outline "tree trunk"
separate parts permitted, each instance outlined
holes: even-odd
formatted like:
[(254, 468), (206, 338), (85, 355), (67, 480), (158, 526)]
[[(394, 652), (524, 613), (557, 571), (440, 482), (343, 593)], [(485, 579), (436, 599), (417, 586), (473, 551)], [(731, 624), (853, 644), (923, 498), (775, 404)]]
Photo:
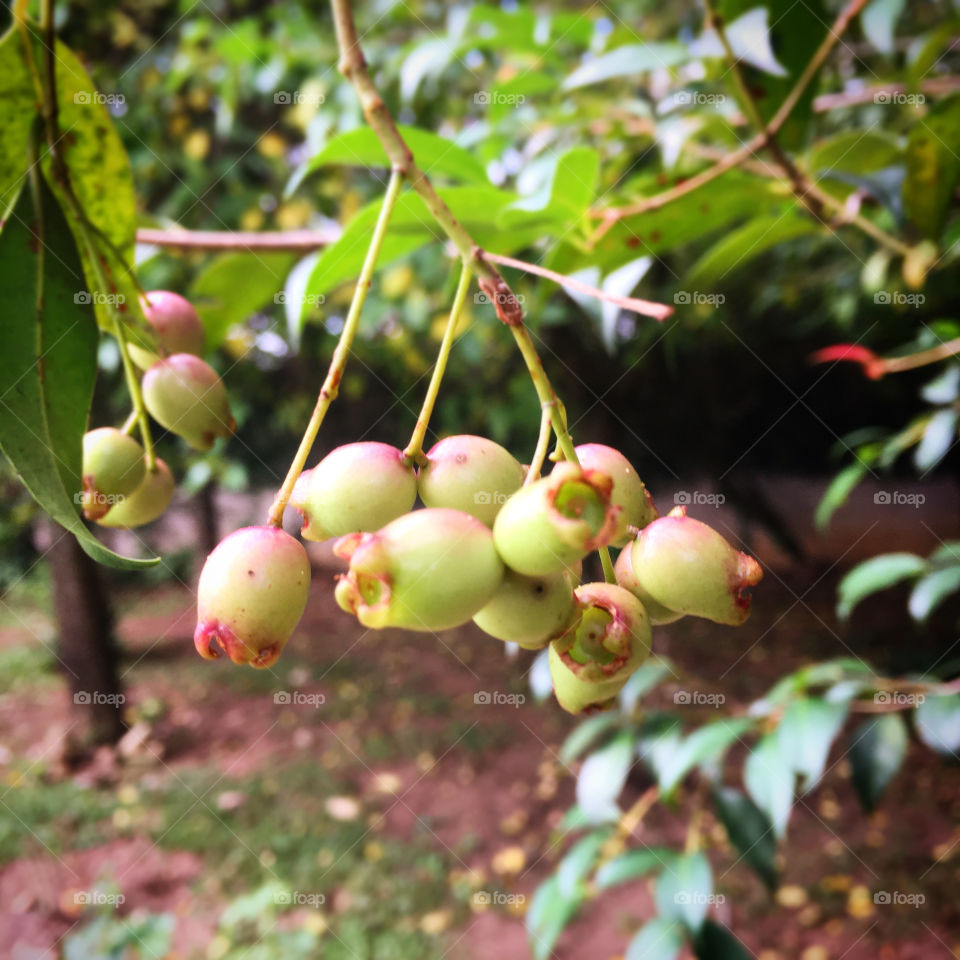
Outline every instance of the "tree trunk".
[(52, 542), (47, 554), (53, 581), (54, 603), (58, 626), (58, 653), (72, 696), (74, 715), (83, 725), (90, 740), (96, 743), (111, 743), (118, 740), (125, 730), (122, 716), (124, 699), (118, 671), (118, 653), (113, 634), (113, 618), (98, 566), (81, 548), (75, 538), (59, 527), (50, 524)]
[(198, 549), (196, 556), (196, 567), (194, 573), (194, 580), (198, 578), (207, 557), (219, 543), (219, 537), (218, 533), (219, 521), (215, 497), (217, 489), (217, 481), (209, 481), (197, 491), (195, 502), (196, 506), (197, 534)]

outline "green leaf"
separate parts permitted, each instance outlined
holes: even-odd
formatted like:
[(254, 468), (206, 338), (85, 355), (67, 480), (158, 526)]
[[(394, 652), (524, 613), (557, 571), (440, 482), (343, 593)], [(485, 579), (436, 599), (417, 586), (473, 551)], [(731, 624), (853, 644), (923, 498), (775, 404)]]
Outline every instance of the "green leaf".
[(755, 257), (796, 237), (820, 232), (820, 227), (812, 219), (798, 215), (775, 214), (757, 217), (727, 234), (704, 253), (693, 265), (687, 273), (689, 283), (712, 287), (749, 263)]
[(879, 129), (865, 130), (858, 129), (843, 131), (816, 142), (806, 154), (805, 167), (817, 176), (829, 171), (836, 171), (862, 174), (881, 170), (901, 162), (902, 150), (896, 136)]
[(666, 677), (675, 673), (672, 663), (664, 658), (660, 657), (650, 657), (631, 676), (620, 692), (619, 697), (620, 708), (625, 713), (632, 713), (637, 703), (644, 695), (655, 687)]
[(892, 53), (894, 49), (894, 32), (896, 24), (904, 8), (905, 0), (872, 0), (861, 13), (860, 18), (862, 30), (869, 41), (877, 50), (883, 53)]
[(553, 948), (566, 926), (575, 915), (582, 901), (579, 897), (567, 898), (560, 891), (557, 876), (553, 875), (538, 887), (532, 898), (526, 918), (526, 928), (535, 960), (547, 960), (553, 952)]
[(217, 256), (195, 279), (189, 292), (204, 325), (208, 349), (214, 349), (221, 344), (231, 326), (243, 323), (252, 314), (267, 305), (274, 303), (296, 258), (294, 254), (281, 252), (265, 253), (232, 252)]
[(957, 430), (958, 416), (956, 411), (949, 407), (935, 412), (928, 421), (921, 439), (914, 452), (914, 463), (919, 472), (927, 472), (937, 465), (947, 453), (953, 444)]
[(885, 713), (868, 718), (854, 731), (848, 754), (852, 769), (853, 781), (863, 806), (868, 811), (872, 811), (888, 785), (900, 768), (908, 748), (908, 730), (900, 713)]
[(0, 39), (0, 230), (2, 230), (9, 214), (15, 206), (29, 165), (28, 154), (28, 143), (31, 127), (36, 115), (36, 96), (25, 61), (22, 41), (15, 29), (11, 28)]
[(753, 960), (753, 955), (728, 928), (707, 919), (694, 945), (695, 954), (698, 960)]
[(960, 365), (952, 364), (947, 367), (932, 380), (925, 385), (921, 392), (922, 399), (932, 404), (950, 404), (957, 400), (960, 395)]
[(660, 874), (655, 885), (655, 899), (659, 913), (664, 917), (682, 922), (692, 934), (696, 934), (703, 923), (713, 898), (713, 877), (709, 862), (702, 852), (680, 855)]
[(831, 702), (818, 698), (810, 697), (796, 700), (789, 705), (776, 731), (778, 745), (792, 767), (801, 777), (801, 791), (807, 792), (814, 788), (822, 776), (831, 745), (843, 724), (849, 711), (849, 703), (845, 701)]
[(82, 279), (82, 266), (71, 233), (55, 199), (41, 178), (36, 178), (39, 210), (32, 189), (24, 190), (0, 240), (0, 300), (6, 309), (6, 320), (0, 327), (0, 446), (34, 499), (52, 518), (75, 535), (85, 551), (98, 562), (131, 569), (158, 562), (120, 557), (98, 542), (80, 519), (82, 441), (96, 373), (97, 330), (91, 307), (74, 299)]
[(775, 890), (778, 879), (778, 873), (775, 862), (777, 848), (776, 839), (770, 819), (746, 794), (732, 787), (718, 787), (713, 794), (715, 808), (731, 842), (743, 858), (755, 871), (770, 891)]
[(851, 493), (870, 471), (870, 467), (858, 459), (838, 473), (830, 483), (817, 507), (815, 515), (815, 523), (818, 530), (823, 531), (828, 527), (834, 513), (847, 502)]
[(563, 858), (559, 863), (556, 873), (558, 888), (562, 896), (571, 899), (585, 896), (584, 880), (593, 869), (601, 849), (610, 834), (606, 829), (589, 834), (579, 840)]
[(624, 960), (676, 960), (686, 941), (685, 933), (683, 927), (675, 921), (661, 917), (655, 917), (641, 928), (627, 946)]
[(499, 218), (499, 225), (507, 230), (532, 223), (569, 225), (579, 221), (594, 199), (599, 171), (599, 152), (588, 147), (573, 147), (557, 157), (551, 175), (545, 179), (539, 190), (514, 202), (504, 209)]
[(747, 791), (754, 802), (770, 819), (777, 837), (785, 835), (793, 802), (795, 774), (788, 758), (781, 750), (775, 732), (762, 738), (749, 754), (744, 765), (744, 781)]
[(590, 58), (565, 79), (562, 85), (563, 90), (572, 90), (614, 78), (633, 76), (651, 70), (674, 67), (688, 61), (690, 56), (686, 48), (678, 43), (665, 42), (627, 45)]
[(647, 847), (642, 849), (634, 849), (621, 854), (604, 864), (597, 870), (594, 880), (597, 887), (602, 890), (615, 886), (668, 866), (676, 854), (671, 849), (663, 847)]
[(840, 619), (848, 618), (856, 606), (864, 599), (874, 593), (888, 588), (906, 580), (918, 577), (927, 570), (927, 562), (922, 558), (912, 553), (900, 552), (879, 555), (859, 564), (847, 573), (839, 584), (837, 614)]
[(752, 721), (748, 718), (726, 718), (710, 722), (683, 739), (676, 749), (665, 755), (657, 769), (658, 782), (662, 796), (667, 800), (671, 797), (676, 787), (691, 769), (700, 764), (716, 761), (736, 739), (751, 726)]
[(903, 200), (909, 218), (925, 236), (937, 242), (945, 223), (950, 203), (960, 178), (960, 95), (954, 95), (940, 101), (931, 107), (927, 115), (918, 119), (909, 134), (906, 152), (907, 170), (902, 189)]
[[(412, 152), (419, 167), (432, 179), (445, 177), (470, 183), (487, 184), (487, 178), (483, 165), (467, 151), (452, 141), (427, 130), (401, 125), (399, 130)], [(390, 167), (390, 162), (375, 132), (367, 126), (334, 136), (305, 166), (304, 176), (330, 163), (369, 167)]]
[(927, 745), (938, 752), (955, 756), (960, 749), (960, 693), (943, 696), (928, 696), (926, 700), (918, 706), (915, 712), (915, 725), (918, 736)]
[(598, 823), (615, 818), (618, 813), (617, 800), (622, 790), (634, 758), (634, 737), (632, 732), (623, 731), (603, 747), (589, 756), (583, 763), (577, 782), (576, 793), (578, 805), (591, 822)]
[(960, 590), (960, 564), (938, 570), (921, 578), (912, 590), (908, 603), (909, 614), (917, 621), (924, 622), (938, 605), (951, 594)]
[(559, 751), (559, 759), (561, 763), (568, 765), (575, 760), (601, 737), (620, 723), (621, 718), (616, 712), (602, 712), (594, 715), (584, 720), (573, 729)]

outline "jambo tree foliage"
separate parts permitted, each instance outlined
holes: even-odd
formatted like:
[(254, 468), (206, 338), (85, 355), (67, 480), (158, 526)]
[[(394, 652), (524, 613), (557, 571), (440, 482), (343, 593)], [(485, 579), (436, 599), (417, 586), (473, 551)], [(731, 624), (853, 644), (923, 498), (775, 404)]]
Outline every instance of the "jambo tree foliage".
[[(746, 957), (735, 935), (709, 916), (714, 880), (695, 812), (685, 850), (638, 847), (633, 832), (655, 802), (671, 803), (694, 774), (698, 803), (710, 803), (741, 858), (772, 888), (793, 804), (821, 780), (832, 744), (853, 714), (845, 747), (864, 806), (872, 808), (902, 762), (912, 726), (921, 741), (948, 755), (960, 750), (960, 694), (936, 677), (886, 679), (857, 658), (812, 665), (784, 678), (745, 713), (689, 727), (675, 714), (644, 709), (644, 696), (675, 669), (656, 649), (656, 625), (696, 616), (734, 627), (745, 620), (762, 572), (756, 561), (680, 505), (663, 516), (628, 458), (613, 447), (572, 438), (574, 417), (553, 385), (570, 377), (541, 358), (539, 332), (559, 287), (582, 307), (608, 351), (637, 357), (659, 328), (725, 305), (724, 286), (762, 266), (773, 273), (764, 302), (741, 305), (744, 313), (813, 303), (849, 336), (813, 357), (820, 362), (858, 361), (869, 381), (931, 365), (923, 412), (893, 436), (866, 429), (842, 444), (851, 461), (831, 486), (817, 517), (825, 525), (860, 479), (889, 467), (909, 448), (922, 475), (936, 467), (956, 440), (960, 386), (960, 324), (946, 315), (960, 225), (955, 200), (960, 173), (960, 98), (951, 68), (957, 23), (948, 5), (855, 0), (844, 5), (707, 1), (702, 9), (553, 10), (549, 4), (450, 7), (443, 30), (391, 45), (403, 14), (361, 15), (379, 54), (367, 64), (349, 3), (333, 0), (335, 42), (296, 5), (241, 18), (226, 36), (196, 21), (160, 82), (137, 73), (146, 98), (188, 86), (214, 108), (216, 135), (256, 144), (263, 163), (294, 159), (284, 209), (324, 208), (347, 166), (368, 168), (367, 183), (387, 186), (337, 226), (291, 232), (189, 234), (173, 227), (197, 215), (155, 184), (158, 154), (146, 157), (152, 117), (140, 135), (123, 121), (152, 221), (141, 242), (220, 251), (184, 292), (142, 289), (135, 260), (138, 218), (131, 165), (111, 111), (116, 99), (97, 90), (76, 54), (57, 38), (52, 0), (44, 0), (35, 19), (21, 1), (0, 44), (0, 203), (0, 285), (7, 316), (0, 330), (0, 446), (36, 502), (102, 564), (140, 569), (157, 561), (112, 554), (84, 522), (131, 529), (156, 519), (170, 502), (176, 480), (153, 446), (153, 422), (202, 452), (221, 447), (237, 426), (223, 379), (204, 357), (252, 314), (281, 306), (292, 350), (347, 286), (350, 302), (302, 440), (263, 524), (232, 532), (209, 556), (200, 577), (195, 642), (200, 655), (271, 669), (306, 606), (311, 571), (303, 545), (280, 526), (288, 504), (301, 514), (303, 539), (337, 538), (335, 551), (349, 566), (335, 586), (336, 601), (368, 628), (398, 627), (432, 634), (473, 621), (493, 638), (539, 652), (530, 680), (572, 713), (590, 713), (562, 748), (566, 763), (585, 757), (564, 832), (580, 835), (532, 901), (527, 920), (534, 955), (544, 958), (577, 910), (610, 887), (654, 874), (658, 915), (639, 930), (627, 957), (674, 956), (689, 942), (700, 958)], [(452, 258), (457, 279), (417, 423), (406, 446), (361, 441), (339, 446), (308, 470), (312, 446), (342, 388), (355, 338), (386, 335), (362, 314), (377, 270), (414, 259), (429, 277)], [(540, 410), (528, 464), (494, 440), (464, 432), (423, 449), (439, 391), (456, 392), (456, 347), (482, 365), (497, 339), (516, 344)], [(877, 557), (851, 572), (841, 586), (841, 616), (874, 590), (913, 578), (910, 613), (921, 621), (960, 584), (960, 546), (948, 542), (927, 559), (904, 553)], [(132, 409), (123, 424), (88, 423), (101, 333), (114, 340)], [(250, 105), (267, 90), (307, 138), (292, 152)], [(633, 765), (647, 766), (656, 783), (624, 812), (617, 802)], [(196, 128), (172, 165), (203, 162), (211, 134)], [(596, 551), (605, 581), (581, 583), (584, 562)], [(747, 745), (742, 772), (723, 769), (733, 744)], [(815, 297), (826, 280), (843, 293), (827, 306)], [(264, 217), (243, 215), (224, 225), (259, 228)], [(191, 68), (217, 62), (202, 90)], [(411, 289), (395, 267), (381, 285)], [(639, 285), (672, 304), (631, 296)], [(518, 274), (516, 293), (500, 269)]]

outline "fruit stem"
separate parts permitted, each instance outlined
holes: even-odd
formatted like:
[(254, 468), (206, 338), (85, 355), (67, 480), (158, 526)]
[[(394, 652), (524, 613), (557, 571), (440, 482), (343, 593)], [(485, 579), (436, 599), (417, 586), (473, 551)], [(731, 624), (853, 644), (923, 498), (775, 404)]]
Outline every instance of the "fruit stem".
[(537, 445), (530, 463), (523, 485), (525, 486), (540, 478), (542, 467), (547, 455), (552, 434), (552, 424), (549, 406), (545, 404), (542, 408), (541, 422)]
[(327, 411), (337, 395), (379, 255), (404, 179), (403, 170), (395, 166), (392, 170), (384, 198), (357, 282), (347, 316), (312, 414), (291, 465), (268, 513), (268, 523), (278, 528), (282, 526), (283, 513), (308, 457)]
[(458, 326), (472, 278), (472, 272), (469, 266), (463, 263), (456, 292), (444, 332), (428, 388), (411, 438), (404, 452), (405, 461), (409, 464), (420, 464), (424, 461), (423, 444), (442, 380), (444, 375), (451, 350), (456, 338)]
[(121, 428), (121, 432), (127, 435), (132, 433), (138, 422), (138, 415), (136, 410), (132, 410)]

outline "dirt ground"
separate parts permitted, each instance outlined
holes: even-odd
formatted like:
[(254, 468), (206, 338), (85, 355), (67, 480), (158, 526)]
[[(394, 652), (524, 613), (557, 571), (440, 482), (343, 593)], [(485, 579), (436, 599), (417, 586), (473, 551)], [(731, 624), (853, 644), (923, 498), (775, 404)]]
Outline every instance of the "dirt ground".
[[(448, 960), (522, 960), (530, 956), (521, 914), (568, 844), (554, 830), (572, 801), (576, 770), (560, 765), (556, 751), (576, 722), (552, 704), (534, 704), (524, 678), (533, 655), (508, 660), (501, 645), (470, 628), (434, 636), (361, 630), (332, 603), (332, 571), (320, 553), (308, 613), (272, 676), (199, 660), (192, 647), (193, 601), (187, 588), (171, 584), (122, 596), (120, 625), (131, 730), (118, 752), (102, 750), (77, 769), (58, 762), (75, 718), (61, 682), (50, 676), (0, 695), (0, 831), (24, 834), (24, 842), (0, 869), (0, 955), (23, 960), (59, 956), (58, 941), (86, 916), (75, 897), (108, 875), (125, 897), (120, 914), (169, 911), (176, 919), (172, 957), (244, 956), (218, 945), (217, 918), (229, 898), (201, 851), (153, 841), (149, 793), (213, 770), (195, 801), (215, 813), (205, 821), (210, 842), (243, 847), (247, 836), (229, 817), (248, 800), (243, 782), (272, 777), (277, 803), (284, 803), (286, 770), (307, 766), (307, 791), (333, 821), (358, 823), (355, 843), (372, 852), (394, 843), (442, 857), (447, 885), (462, 892), (411, 919)], [(960, 955), (960, 771), (916, 743), (878, 812), (864, 817), (855, 798), (848, 764), (834, 753), (822, 784), (798, 802), (780, 858), (781, 888), (773, 899), (726, 845), (721, 828), (708, 819), (711, 860), (722, 901), (712, 908), (758, 960), (935, 960)], [(789, 565), (762, 542), (757, 549), (771, 561), (749, 624), (737, 631), (686, 620), (657, 630), (654, 647), (711, 688), (725, 690), (728, 711), (745, 706), (792, 666), (853, 653), (891, 673), (923, 670), (941, 656), (955, 637), (955, 611), (947, 611), (924, 632), (909, 625), (900, 593), (871, 606), (841, 629), (833, 614), (837, 571), (817, 557)], [(587, 906), (559, 941), (555, 960), (620, 958), (631, 935), (654, 911), (647, 879), (606, 892)], [(82, 791), (85, 804), (103, 797), (105, 809), (49, 835), (10, 802), (24, 783)], [(656, 807), (635, 835), (640, 844), (682, 846), (697, 783), (692, 777), (675, 808)], [(31, 644), (48, 629), (42, 609), (3, 618), (0, 651)], [(320, 912), (327, 918), (352, 907), (345, 888), (331, 887)], [(924, 895), (920, 905), (874, 903), (878, 890)], [(526, 696), (520, 705), (475, 702), (483, 691)], [(294, 910), (284, 921), (322, 927), (328, 920)], [(639, 772), (627, 783), (626, 803), (650, 784)], [(671, 705), (676, 684), (664, 683), (651, 702)], [(729, 782), (737, 780), (741, 754), (728, 756)], [(499, 895), (488, 909), (471, 894), (479, 891)], [(326, 776), (336, 777), (336, 794), (324, 795)], [(268, 874), (271, 861), (259, 848), (253, 851)]]

